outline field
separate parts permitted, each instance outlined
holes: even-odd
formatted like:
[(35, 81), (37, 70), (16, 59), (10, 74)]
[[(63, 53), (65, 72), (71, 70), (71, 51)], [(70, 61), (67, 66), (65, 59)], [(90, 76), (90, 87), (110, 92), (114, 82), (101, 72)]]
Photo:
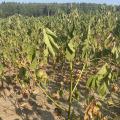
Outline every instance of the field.
[(3, 120), (120, 120), (120, 17), (119, 12), (102, 9), (101, 11), (94, 13), (79, 13), (76, 8), (68, 14), (62, 13), (52, 16), (31, 17), (23, 16), (18, 14), (10, 16), (6, 18), (0, 18), (0, 119)]

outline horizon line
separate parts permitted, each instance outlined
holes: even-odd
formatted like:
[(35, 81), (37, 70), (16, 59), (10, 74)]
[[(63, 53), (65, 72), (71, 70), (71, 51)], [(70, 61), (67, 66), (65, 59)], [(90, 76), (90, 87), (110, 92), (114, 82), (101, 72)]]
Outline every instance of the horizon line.
[(117, 4), (113, 3), (115, 4), (110, 3), (112, 4), (108, 3), (103, 3), (89, 2), (53, 2), (55, 1), (51, 2), (36, 2), (38, 1), (34, 2), (29, 2), (31, 1), (27, 2), (13, 1), (0, 1), (0, 5), (2, 3), (14, 3), (27, 4), (31, 4), (29, 3), (34, 4), (38, 4), (36, 3), (41, 4), (69, 4), (73, 3), (78, 4), (92, 4), (105, 5), (114, 5), (119, 6), (120, 4)]

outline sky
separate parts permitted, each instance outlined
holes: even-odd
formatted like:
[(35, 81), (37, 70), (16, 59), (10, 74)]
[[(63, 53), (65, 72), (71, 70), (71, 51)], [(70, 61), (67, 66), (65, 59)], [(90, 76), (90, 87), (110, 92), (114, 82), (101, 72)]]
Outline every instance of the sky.
[(104, 3), (109, 4), (120, 5), (120, 0), (0, 0), (0, 2), (4, 2), (2, 1), (9, 2), (15, 2), (28, 3), (52, 3), (50, 2), (54, 3), (52, 2), (63, 3), (67, 3), (74, 2), (79, 3), (77, 2), (81, 3), (85, 2), (83, 3), (102, 3), (100, 4)]

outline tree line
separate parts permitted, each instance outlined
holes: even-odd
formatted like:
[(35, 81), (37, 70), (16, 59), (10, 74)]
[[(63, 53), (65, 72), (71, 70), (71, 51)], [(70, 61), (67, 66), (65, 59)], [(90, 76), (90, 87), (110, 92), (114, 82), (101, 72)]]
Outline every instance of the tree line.
[(119, 7), (115, 6), (114, 7), (109, 5), (109, 6), (105, 4), (100, 4), (84, 3), (66, 3), (62, 4), (61, 2), (61, 4), (55, 3), (48, 3), (50, 4), (46, 3), (21, 3), (9, 2), (5, 3), (7, 2), (2, 2), (0, 5), (0, 17), (3, 18), (16, 14), (20, 14), (26, 16), (32, 16), (36, 17), (43, 16), (51, 16), (61, 13), (65, 13), (69, 14), (71, 10), (71, 9), (78, 8), (76, 9), (80, 12), (88, 13), (92, 12), (90, 13), (96, 13), (96, 11), (100, 11), (104, 9), (113, 10), (114, 10), (115, 7), (115, 10), (119, 10)]

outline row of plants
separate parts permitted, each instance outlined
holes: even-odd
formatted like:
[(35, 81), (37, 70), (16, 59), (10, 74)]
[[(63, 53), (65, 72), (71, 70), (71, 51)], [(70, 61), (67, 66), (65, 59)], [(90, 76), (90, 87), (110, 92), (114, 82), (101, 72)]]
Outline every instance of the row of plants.
[[(75, 109), (73, 105), (74, 101), (80, 103), (82, 99), (78, 99), (81, 91), (79, 87), (81, 81), (84, 81), (86, 85), (86, 89), (89, 91), (84, 99), (86, 101), (84, 110), (83, 115), (79, 114), (79, 117), (82, 116), (82, 119), (86, 120), (97, 119), (111, 119), (107, 114), (106, 116), (101, 112), (103, 103), (108, 104), (115, 105), (119, 105), (119, 99), (114, 104), (114, 96), (112, 99), (112, 95), (119, 98), (119, 92), (120, 66), (120, 19), (118, 13), (111, 12), (107, 10), (100, 14), (79, 14), (76, 9), (68, 15), (62, 14), (56, 16), (35, 18), (33, 17), (25, 17), (18, 15), (12, 16), (4, 19), (0, 19), (0, 78), (2, 82), (7, 81), (6, 76), (13, 77), (12, 82), (20, 85), (23, 90), (27, 88), (31, 89), (35, 86), (39, 86), (49, 99), (53, 101), (57, 107), (65, 111), (68, 115), (65, 119), (71, 120), (75, 119), (74, 116), (74, 109)], [(50, 77), (47, 73), (45, 69), (50, 63), (54, 71), (53, 74), (54, 76), (61, 72), (62, 77), (67, 75), (63, 72), (66, 67), (68, 72), (67, 76), (67, 85), (64, 80), (60, 80), (64, 85), (64, 87), (59, 88), (59, 93), (62, 97), (63, 93), (63, 89), (69, 92), (69, 96), (67, 102), (68, 106), (65, 108), (59, 104), (59, 100), (55, 101), (50, 95), (50, 93), (47, 93), (47, 87), (50, 83)], [(55, 70), (57, 65), (60, 65), (60, 69)], [(56, 77), (52, 77), (53, 81)], [(79, 68), (75, 69), (77, 65)], [(117, 115), (112, 116), (116, 117)]]

